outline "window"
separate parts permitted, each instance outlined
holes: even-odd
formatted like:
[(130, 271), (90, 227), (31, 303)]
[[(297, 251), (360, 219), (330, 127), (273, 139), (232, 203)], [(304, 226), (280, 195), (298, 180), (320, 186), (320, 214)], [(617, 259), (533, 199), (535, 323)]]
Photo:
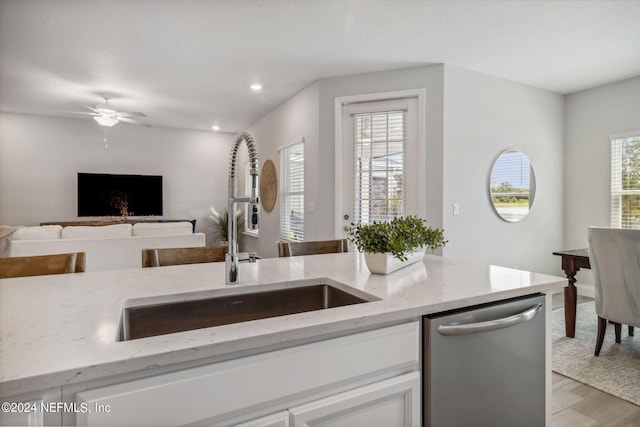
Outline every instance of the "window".
[(354, 223), (370, 223), (374, 221), (386, 221), (405, 214), (406, 138), (406, 114), (405, 110), (354, 114), (354, 174)]
[(280, 239), (287, 241), (304, 241), (304, 140), (299, 140), (292, 144), (280, 149)]
[(611, 226), (618, 228), (640, 228), (640, 133), (634, 136), (628, 136), (611, 139)]
[(426, 188), (427, 166), (425, 127), (425, 89), (411, 89), (400, 91), (367, 94), (334, 98), (335, 130), (335, 223), (335, 236), (346, 237), (351, 224), (366, 224), (375, 221), (387, 221), (396, 216), (417, 215), (423, 217), (426, 211)]

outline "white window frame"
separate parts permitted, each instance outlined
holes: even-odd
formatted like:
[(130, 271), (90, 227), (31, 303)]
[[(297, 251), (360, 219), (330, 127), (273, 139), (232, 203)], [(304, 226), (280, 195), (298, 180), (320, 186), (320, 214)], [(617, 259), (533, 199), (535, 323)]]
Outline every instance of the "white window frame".
[[(304, 228), (305, 224), (304, 215), (304, 172), (305, 168), (304, 151), (304, 138), (300, 138), (290, 143), (279, 147), (278, 146), (280, 169), (279, 185), (280, 213), (279, 238), (283, 241), (304, 241)], [(289, 165), (285, 164), (285, 156), (292, 147), (301, 146), (303, 155), (302, 186), (302, 191), (290, 191), (290, 185), (291, 177), (289, 174), (290, 169)], [(302, 197), (302, 202), (300, 207), (301, 213), (301, 222), (302, 230), (300, 239), (294, 238), (290, 238), (292, 229), (287, 213), (289, 210), (289, 200), (291, 196)]]
[[(622, 151), (623, 144), (633, 139), (640, 139), (640, 131), (636, 131), (616, 134), (609, 136), (611, 147), (611, 179), (610, 183), (611, 195), (610, 225), (614, 228), (640, 228), (640, 223), (636, 225), (628, 224), (623, 224), (622, 199), (623, 196), (634, 195), (640, 196), (640, 189), (634, 190), (626, 190), (622, 188), (622, 172), (623, 164), (625, 159)], [(640, 169), (640, 165), (636, 165), (637, 169)]]
[[(426, 89), (413, 89), (357, 95), (337, 97), (334, 100), (335, 143), (334, 156), (335, 171), (334, 188), (334, 194), (341, 194), (343, 187), (343, 181), (342, 172), (345, 162), (351, 166), (352, 159), (343, 159), (344, 132), (343, 107), (353, 103), (395, 100), (405, 98), (417, 98), (418, 138), (418, 144), (417, 148), (420, 164), (426, 164), (426, 151), (424, 145), (426, 134), (425, 114), (426, 104)], [(426, 169), (422, 166), (418, 171), (418, 200), (421, 218), (425, 216), (426, 210), (426, 196), (425, 191)], [(343, 221), (337, 220), (343, 216), (344, 209), (342, 201), (339, 197), (335, 202), (334, 222), (335, 226), (334, 232), (335, 238), (340, 238), (343, 234)]]

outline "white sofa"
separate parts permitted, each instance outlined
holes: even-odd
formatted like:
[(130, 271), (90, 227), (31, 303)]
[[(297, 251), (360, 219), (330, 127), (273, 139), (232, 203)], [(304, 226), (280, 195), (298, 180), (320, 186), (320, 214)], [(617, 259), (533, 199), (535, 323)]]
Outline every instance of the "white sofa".
[(205, 246), (205, 233), (192, 233), (192, 222), (167, 222), (165, 223), (150, 223), (120, 224), (100, 226), (65, 226), (53, 225), (33, 227), (20, 227), (9, 236), (8, 249), (8, 257), (43, 255), (61, 253), (86, 252), (86, 271), (97, 271), (132, 268), (141, 268), (142, 250), (154, 248), (195, 247)]

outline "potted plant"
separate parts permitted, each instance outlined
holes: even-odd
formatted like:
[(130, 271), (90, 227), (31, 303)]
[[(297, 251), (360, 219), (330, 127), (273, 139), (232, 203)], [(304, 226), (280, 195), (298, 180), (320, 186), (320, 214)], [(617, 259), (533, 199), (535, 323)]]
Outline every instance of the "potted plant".
[(426, 226), (426, 221), (416, 216), (408, 216), (404, 217), (397, 217), (388, 222), (374, 222), (370, 224), (352, 224), (347, 238), (355, 244), (358, 250), (364, 253), (367, 266), (372, 273), (387, 274), (405, 266), (421, 260), (427, 247), (433, 250), (444, 246), (447, 242), (444, 238), (443, 230)]
[[(210, 209), (213, 215), (208, 216), (212, 219), (214, 228), (213, 237), (213, 241), (219, 241), (223, 243), (228, 242), (228, 228), (229, 214), (227, 209), (221, 216), (211, 205)], [(236, 213), (237, 219), (236, 223), (237, 227), (236, 231), (238, 235), (240, 231), (244, 229), (244, 220), (243, 213), (240, 209)]]

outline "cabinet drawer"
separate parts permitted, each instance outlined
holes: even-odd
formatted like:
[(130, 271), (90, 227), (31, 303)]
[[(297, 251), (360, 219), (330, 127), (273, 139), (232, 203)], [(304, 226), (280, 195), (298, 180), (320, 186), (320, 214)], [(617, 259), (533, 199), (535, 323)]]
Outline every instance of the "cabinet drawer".
[(78, 425), (177, 425), (195, 422), (235, 411), (242, 410), (280, 398), (297, 397), (301, 393), (310, 392), (352, 379), (404, 368), (417, 369), (419, 358), (419, 322), (404, 324), (303, 345), (215, 364), (128, 382), (79, 393), (76, 402), (85, 402), (91, 407), (98, 405), (110, 408), (109, 412), (91, 412), (78, 415)]
[(420, 427), (421, 410), (420, 405), (420, 372), (412, 372), (403, 375), (379, 382), (290, 409), (292, 427), (302, 426), (309, 427), (322, 426), (374, 426), (397, 427)]

